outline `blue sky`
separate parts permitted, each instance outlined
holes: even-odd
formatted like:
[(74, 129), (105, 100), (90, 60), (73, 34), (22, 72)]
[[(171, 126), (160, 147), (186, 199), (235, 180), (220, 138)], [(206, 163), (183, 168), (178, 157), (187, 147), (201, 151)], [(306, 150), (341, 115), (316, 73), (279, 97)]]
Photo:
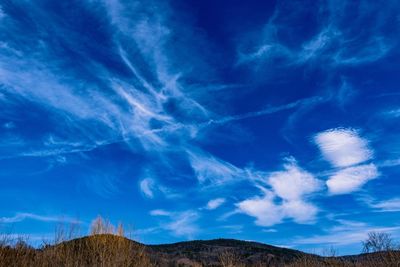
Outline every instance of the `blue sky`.
[(120, 221), (133, 227), (137, 239), (146, 243), (165, 243), (191, 239), (232, 238), (257, 241), (320, 253), (324, 248), (335, 247), (340, 254), (357, 253), (368, 231), (386, 231), (398, 239), (400, 212), (400, 137), (400, 96), (398, 71), (400, 67), (400, 3), (396, 1), (148, 1), (97, 0), (76, 1), (14, 1), (0, 0), (0, 226), (3, 231), (31, 235), (32, 241), (53, 234), (55, 224), (78, 220), (85, 234), (92, 219), (100, 214), (115, 223)]

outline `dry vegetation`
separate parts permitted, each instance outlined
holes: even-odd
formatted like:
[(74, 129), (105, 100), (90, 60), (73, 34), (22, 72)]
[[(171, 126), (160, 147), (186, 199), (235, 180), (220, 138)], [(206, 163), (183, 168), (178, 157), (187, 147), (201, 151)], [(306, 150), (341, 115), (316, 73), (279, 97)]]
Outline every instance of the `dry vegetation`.
[(389, 234), (380, 232), (370, 232), (367, 239), (361, 244), (363, 245), (362, 254), (354, 256), (340, 257), (336, 257), (332, 255), (328, 257), (317, 258), (309, 255), (307, 255), (286, 266), (300, 267), (304, 266), (315, 267), (323, 266), (342, 267), (393, 267), (400, 266), (400, 246), (395, 244), (393, 240)]
[(391, 251), (393, 252), (384, 252), (377, 254), (370, 255), (366, 255), (357, 259), (339, 258), (317, 258), (310, 256), (305, 256), (297, 260), (292, 263), (284, 266), (291, 267), (318, 267), (322, 266), (337, 267), (391, 267), (400, 266), (400, 255), (398, 251), (397, 252)]
[[(4, 235), (0, 240), (0, 267), (25, 266), (41, 267), (60, 266), (70, 267), (91, 266), (107, 267), (118, 266), (136, 266), (140, 267), (155, 266), (208, 266), (184, 257), (177, 261), (172, 262), (154, 261), (154, 254), (143, 245), (126, 238), (124, 228), (120, 223), (116, 228), (108, 221), (98, 217), (92, 223), (89, 236), (83, 237), (78, 237), (78, 229), (75, 224), (67, 228), (58, 226), (52, 243), (44, 242), (40, 248), (36, 249), (28, 245), (25, 238), (11, 238), (11, 235)], [(302, 267), (315, 267), (320, 266), (345, 267), (352, 266), (357, 267), (400, 266), (400, 254), (399, 247), (395, 245), (389, 234), (373, 232), (369, 234), (368, 239), (363, 242), (363, 254), (345, 257), (336, 257), (334, 251), (328, 256), (322, 257), (304, 253), (296, 259), (289, 263), (278, 260), (276, 256), (268, 254), (266, 258), (259, 259), (250, 264), (232, 250), (227, 249), (220, 252), (217, 261), (211, 266), (234, 267), (241, 267), (250, 266), (259, 267), (263, 266)]]
[(242, 263), (241, 262), (240, 258), (234, 253), (232, 251), (226, 250), (227, 251), (223, 251), (219, 256), (219, 261), (222, 267), (243, 267), (246, 266)]
[(116, 230), (113, 225), (108, 221), (98, 217), (93, 221), (89, 236), (81, 238), (75, 238), (76, 231), (74, 226), (70, 227), (68, 233), (62, 227), (58, 227), (56, 231), (54, 241), (52, 244), (44, 242), (39, 249), (35, 249), (27, 244), (25, 240), (20, 238), (14, 239), (5, 234), (0, 242), (0, 267), (23, 266), (48, 267), (62, 266), (69, 267), (92, 266), (106, 267), (119, 266), (137, 266), (139, 267), (152, 266), (143, 245), (132, 241), (124, 237), (124, 231), (122, 225), (119, 225)]

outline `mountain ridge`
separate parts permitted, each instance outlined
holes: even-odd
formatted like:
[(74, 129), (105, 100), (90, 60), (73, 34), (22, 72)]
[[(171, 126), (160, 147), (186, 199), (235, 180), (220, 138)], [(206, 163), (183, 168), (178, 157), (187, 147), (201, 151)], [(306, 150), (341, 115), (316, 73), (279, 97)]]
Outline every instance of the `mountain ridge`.
[(218, 267), (225, 266), (235, 267), (254, 266), (269, 266), (273, 267), (300, 266), (382, 266), (398, 266), (400, 262), (400, 251), (387, 251), (354, 255), (325, 257), (292, 249), (275, 246), (259, 242), (220, 238), (208, 240), (198, 240), (184, 241), (167, 244), (160, 244), (146, 245), (122, 236), (111, 234), (96, 234), (64, 241), (53, 245), (48, 244), (36, 249), (22, 242), (11, 245), (0, 245), (0, 266), (115, 266), (136, 266), (140, 267), (151, 266), (167, 267), (172, 266), (185, 266), (189, 267), (208, 266)]

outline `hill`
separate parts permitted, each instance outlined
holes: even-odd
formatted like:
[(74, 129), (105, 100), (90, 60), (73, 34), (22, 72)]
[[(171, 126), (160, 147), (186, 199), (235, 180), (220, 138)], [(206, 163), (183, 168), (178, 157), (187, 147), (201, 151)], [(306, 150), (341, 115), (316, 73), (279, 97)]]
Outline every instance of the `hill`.
[(306, 253), (296, 250), (278, 247), (260, 243), (229, 239), (200, 240), (158, 245), (145, 245), (121, 236), (109, 234), (97, 234), (66, 241), (53, 245), (46, 245), (38, 249), (33, 248), (22, 242), (11, 245), (0, 244), (0, 267), (25, 266), (41, 267), (46, 266), (102, 266), (106, 267), (129, 266), (145, 267), (150, 266), (158, 266), (162, 267), (173, 266), (221, 266), (225, 267), (264, 266), (297, 266), (301, 267), (338, 266), (400, 266), (400, 251), (390, 251), (338, 257), (323, 257)]
[(221, 261), (226, 261), (239, 262), (248, 265), (253, 265), (261, 263), (268, 264), (265, 266), (279, 266), (293, 261), (306, 255), (305, 253), (295, 250), (277, 247), (260, 243), (229, 239), (217, 239), (213, 240), (199, 240), (160, 245), (151, 245), (147, 246), (151, 258), (161, 266), (170, 266), (167, 264), (194, 264), (194, 262), (201, 263), (206, 266), (221, 266)]

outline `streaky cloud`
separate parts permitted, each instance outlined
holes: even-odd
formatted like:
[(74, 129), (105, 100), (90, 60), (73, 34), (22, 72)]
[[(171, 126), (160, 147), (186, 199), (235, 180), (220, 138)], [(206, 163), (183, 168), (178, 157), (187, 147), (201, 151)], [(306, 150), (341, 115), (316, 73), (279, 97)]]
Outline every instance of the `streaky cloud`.
[(373, 209), (378, 212), (399, 212), (400, 210), (400, 198), (390, 198), (392, 199), (387, 199), (378, 201), (374, 200), (375, 201), (368, 201), (367, 204)]
[(152, 210), (150, 211), (150, 215), (155, 216), (171, 216), (172, 214), (171, 212), (159, 209), (155, 209), (157, 210)]
[(200, 184), (208, 184), (214, 186), (222, 185), (231, 182), (236, 179), (237, 180), (241, 180), (246, 178), (246, 173), (241, 169), (227, 162), (217, 158), (205, 152), (197, 150), (187, 150), (188, 155), (190, 163)]
[(190, 239), (191, 239), (201, 231), (196, 222), (200, 217), (198, 212), (192, 210), (180, 211), (169, 211), (158, 209), (150, 211), (150, 215), (160, 217), (164, 219), (159, 226), (158, 229), (163, 229), (169, 231), (172, 235), (180, 237), (184, 237)]
[(82, 222), (76, 219), (66, 216), (61, 215), (59, 216), (50, 216), (42, 215), (31, 213), (19, 212), (21, 213), (16, 213), (16, 215), (12, 217), (0, 217), (0, 223), (5, 224), (9, 224), (21, 222), (25, 220), (34, 220), (44, 222), (61, 222), (78, 223), (82, 223)]
[(189, 239), (193, 239), (195, 235), (199, 233), (201, 231), (200, 230), (196, 223), (199, 217), (198, 213), (191, 211), (185, 211), (187, 212), (182, 212), (178, 214), (174, 217), (173, 221), (164, 225), (164, 228), (172, 232), (174, 235), (179, 236), (183, 236)]
[(340, 246), (355, 244), (358, 244), (367, 238), (369, 232), (376, 232), (395, 233), (399, 230), (399, 226), (374, 226), (361, 222), (338, 220), (335, 226), (324, 229), (325, 234), (311, 236), (311, 237), (304, 236), (300, 238), (293, 240), (292, 242), (297, 245), (303, 244), (310, 245)]
[[(252, 64), (252, 68), (259, 69), (261, 64), (276, 62), (276, 59), (286, 59), (281, 65), (292, 66), (290, 65), (317, 64), (325, 63), (330, 67), (336, 67), (346, 65), (356, 66), (377, 61), (388, 55), (399, 43), (395, 35), (385, 34), (384, 27), (394, 16), (397, 5), (394, 1), (388, 1), (386, 8), (382, 9), (376, 15), (376, 4), (370, 2), (358, 5), (355, 14), (352, 18), (353, 22), (351, 26), (343, 22), (348, 19), (351, 3), (338, 3), (334, 1), (326, 1), (319, 6), (317, 13), (321, 13), (318, 20), (315, 24), (315, 34), (307, 39), (300, 41), (298, 46), (293, 46), (280, 37), (286, 31), (292, 31), (291, 26), (305, 14), (308, 9), (295, 3), (290, 4), (291, 10), (297, 10), (289, 15), (283, 9), (289, 7), (278, 2), (274, 12), (266, 23), (262, 31), (244, 38), (238, 49), (238, 64)], [(367, 20), (369, 24), (367, 35), (355, 32)]]

